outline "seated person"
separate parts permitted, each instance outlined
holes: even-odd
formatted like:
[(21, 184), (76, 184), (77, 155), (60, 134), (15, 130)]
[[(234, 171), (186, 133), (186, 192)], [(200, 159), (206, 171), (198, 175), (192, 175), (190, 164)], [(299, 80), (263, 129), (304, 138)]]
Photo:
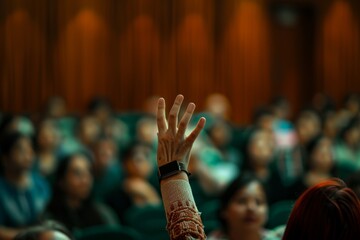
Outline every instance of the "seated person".
[(50, 190), (46, 181), (36, 173), (31, 171), (34, 157), (34, 152), (31, 140), (30, 138), (18, 132), (10, 132), (5, 134), (2, 140), (1, 147), (0, 202), (0, 239), (11, 239), (17, 234), (20, 229), (31, 225), (37, 222), (45, 207), (50, 197)]
[(348, 122), (343, 128), (340, 133), (340, 139), (336, 142), (334, 150), (335, 159), (340, 163), (351, 164), (356, 169), (360, 169), (360, 120), (357, 116)]
[(35, 142), (36, 146), (37, 154), (37, 160), (35, 163), (35, 170), (39, 171), (40, 174), (45, 177), (49, 180), (52, 180), (54, 171), (55, 172), (58, 162), (60, 142), (60, 134), (58, 129), (54, 120), (48, 119), (44, 119), (38, 126)]
[(277, 201), (285, 199), (284, 191), (285, 187), (278, 171), (273, 168), (274, 155), (275, 149), (274, 144), (274, 140), (270, 132), (263, 129), (254, 129), (252, 133), (250, 134), (249, 139), (246, 145), (246, 152), (244, 161), (242, 169), (242, 172), (250, 172), (254, 174), (264, 184), (268, 199), (269, 205)]
[[(154, 204), (156, 205), (161, 203), (160, 196), (152, 179), (155, 173), (154, 161), (152, 159), (152, 148), (147, 144), (139, 142), (135, 142), (126, 149), (122, 155), (122, 167), (124, 171), (125, 178), (115, 190), (106, 198), (106, 202), (117, 214), (120, 220), (125, 223), (124, 215), (127, 209), (128, 209), (132, 206), (141, 206), (149, 204)], [(156, 184), (158, 184), (156, 178), (155, 180)]]
[(305, 163), (305, 173), (296, 181), (288, 188), (289, 199), (296, 199), (307, 189), (321, 182), (337, 176), (337, 169), (333, 158), (332, 151), (332, 144), (330, 139), (321, 135), (319, 135), (310, 141), (306, 149), (307, 155), (307, 160)]
[(87, 154), (80, 152), (70, 154), (60, 161), (58, 168), (55, 174), (55, 179), (53, 189), (53, 196), (47, 208), (44, 218), (57, 221), (63, 224), (71, 231), (78, 229), (83, 229), (89, 227), (106, 224), (117, 224), (116, 218), (112, 212), (103, 205), (95, 202), (91, 199), (90, 195), (93, 183), (92, 166), (91, 158)]
[(207, 240), (234, 240), (239, 239), (240, 235), (242, 240), (263, 239), (281, 239), (281, 236), (277, 236), (272, 232), (264, 229), (264, 226), (267, 220), (268, 211), (268, 207), (265, 189), (261, 181), (251, 174), (243, 174), (232, 182), (225, 191), (220, 198), (219, 219), (222, 225), (222, 229), (211, 233)]
[(116, 143), (112, 138), (108, 137), (102, 137), (98, 139), (92, 149), (94, 154), (94, 164), (93, 168), (94, 176), (94, 182), (92, 192), (93, 197), (97, 200), (101, 201), (105, 200), (106, 196), (121, 182), (123, 178), (123, 174), (118, 157)]

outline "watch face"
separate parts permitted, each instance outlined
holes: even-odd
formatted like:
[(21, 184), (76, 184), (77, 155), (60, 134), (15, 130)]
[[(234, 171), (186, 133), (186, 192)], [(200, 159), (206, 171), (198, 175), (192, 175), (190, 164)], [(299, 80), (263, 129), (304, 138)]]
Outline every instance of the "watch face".
[(181, 169), (177, 161), (173, 161), (160, 167), (159, 168), (160, 175), (163, 176), (170, 174), (174, 172), (180, 171)]

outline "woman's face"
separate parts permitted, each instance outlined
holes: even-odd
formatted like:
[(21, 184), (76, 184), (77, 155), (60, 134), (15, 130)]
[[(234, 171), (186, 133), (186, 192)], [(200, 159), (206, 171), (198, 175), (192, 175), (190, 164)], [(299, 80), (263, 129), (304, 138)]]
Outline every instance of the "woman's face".
[(254, 181), (240, 189), (236, 192), (226, 209), (224, 210), (223, 215), (226, 221), (228, 226), (228, 230), (235, 229), (247, 231), (251, 230), (254, 231), (261, 230), (267, 220), (268, 208), (267, 204), (266, 197), (263, 187), (258, 182)]
[(30, 139), (26, 137), (21, 137), (16, 143), (11, 150), (9, 158), (6, 164), (8, 166), (12, 169), (16, 171), (26, 171), (30, 169), (31, 169), (33, 163), (34, 153)]
[(136, 147), (132, 156), (131, 159), (126, 160), (125, 165), (126, 170), (128, 175), (130, 176), (143, 178), (145, 179), (149, 177), (153, 170), (154, 165), (153, 167), (151, 156), (151, 150), (149, 147), (143, 146), (140, 146)]
[(332, 144), (330, 140), (326, 138), (323, 138), (317, 145), (311, 156), (311, 166), (313, 169), (317, 169), (322, 171), (323, 172), (330, 172), (334, 164), (333, 160), (332, 151)]
[(39, 136), (38, 143), (41, 147), (42, 148), (47, 149), (51, 149), (56, 147), (57, 146), (58, 146), (60, 140), (59, 137), (59, 133), (53, 123), (49, 122), (45, 122), (41, 127), (40, 131), (39, 132)]
[(89, 160), (85, 157), (80, 155), (75, 155), (71, 160), (66, 173), (64, 177), (63, 183), (63, 187), (65, 192), (69, 197), (81, 200), (85, 200), (89, 195), (91, 191), (93, 180), (92, 174), (91, 173)]
[(115, 153), (116, 149), (114, 142), (111, 141), (113, 140), (107, 139), (105, 140), (101, 140), (98, 142), (96, 147), (94, 151), (95, 157), (95, 167), (102, 169), (106, 168), (111, 162), (111, 161), (115, 159)]
[(262, 131), (254, 134), (256, 135), (254, 137), (251, 141), (249, 147), (249, 154), (253, 165), (258, 166), (266, 166), (271, 162), (273, 155), (273, 149), (274, 151), (272, 144), (271, 139), (269, 136), (269, 134), (264, 131)]

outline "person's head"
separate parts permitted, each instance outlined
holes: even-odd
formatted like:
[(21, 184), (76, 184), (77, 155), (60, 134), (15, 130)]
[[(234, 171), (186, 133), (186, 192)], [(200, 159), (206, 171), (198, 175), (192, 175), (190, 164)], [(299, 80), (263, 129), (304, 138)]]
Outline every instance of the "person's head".
[(57, 222), (53, 221), (46, 221), (46, 222), (38, 226), (31, 227), (23, 230), (18, 234), (15, 236), (14, 240), (72, 240), (74, 239), (68, 230), (64, 226)]
[(318, 172), (327, 173), (331, 173), (334, 168), (335, 163), (334, 162), (332, 151), (332, 143), (330, 139), (321, 135), (319, 135), (315, 137), (307, 144), (306, 148), (306, 152), (308, 157), (306, 166), (309, 170), (313, 170)]
[(272, 136), (268, 131), (260, 129), (257, 129), (253, 131), (253, 132), (250, 136), (247, 145), (247, 158), (245, 162), (246, 162), (248, 168), (252, 169), (263, 166), (268, 166), (271, 161), (273, 157), (274, 151), (274, 147), (273, 140)]
[(300, 115), (296, 122), (296, 128), (299, 142), (304, 145), (310, 140), (314, 137), (320, 133), (321, 125), (320, 119), (318, 115), (313, 111), (309, 110), (305, 110), (300, 113)]
[(288, 101), (285, 97), (281, 96), (276, 96), (278, 97), (274, 97), (271, 101), (271, 108), (274, 116), (279, 119), (286, 119), (289, 117), (290, 113), (290, 105)]
[(70, 199), (75, 200), (81, 202), (88, 200), (92, 187), (93, 182), (92, 167), (92, 159), (90, 155), (84, 152), (77, 152), (68, 155), (59, 161), (58, 167), (55, 173), (55, 178), (54, 200), (57, 201), (61, 199), (55, 199), (55, 198)]
[(95, 170), (101, 170), (106, 168), (111, 162), (117, 158), (117, 148), (115, 143), (113, 139), (109, 137), (102, 137), (98, 139), (94, 145), (93, 149), (94, 155), (94, 166)]
[(215, 116), (225, 119), (228, 119), (231, 113), (231, 107), (230, 103), (228, 99), (225, 95), (218, 93), (214, 93), (209, 95), (206, 99), (205, 107), (205, 111), (209, 112)]
[(9, 132), (2, 137), (1, 144), (1, 167), (3, 171), (14, 174), (19, 174), (30, 170), (32, 166), (34, 159), (34, 153), (32, 141), (29, 137), (18, 132)]
[(315, 94), (312, 100), (312, 106), (318, 113), (323, 114), (330, 111), (334, 111), (335, 110), (335, 106), (333, 101), (331, 97), (328, 95), (322, 92), (319, 92)]
[(264, 107), (258, 107), (254, 112), (253, 117), (253, 121), (256, 127), (266, 130), (271, 131), (273, 130), (274, 116), (273, 114), (268, 108)]
[(79, 124), (78, 135), (80, 140), (84, 145), (89, 146), (93, 145), (95, 142), (99, 137), (101, 133), (101, 128), (98, 121), (94, 117), (90, 116), (86, 116), (81, 119)]
[(43, 150), (54, 150), (59, 145), (60, 141), (60, 134), (58, 129), (54, 121), (49, 119), (46, 119), (40, 123), (38, 127), (38, 130), (36, 136), (36, 143), (37, 147), (40, 151)]
[(34, 132), (34, 127), (32, 121), (28, 118), (24, 116), (8, 114), (7, 114), (2, 117), (0, 124), (0, 136), (4, 135), (11, 132), (17, 131), (25, 135), (32, 136), (33, 136)]
[(154, 144), (155, 141), (156, 143), (157, 137), (157, 127), (156, 118), (155, 118), (152, 116), (145, 116), (138, 121), (136, 125), (136, 137), (138, 141), (145, 142), (149, 144)]
[(60, 118), (65, 116), (67, 112), (67, 109), (65, 100), (61, 97), (57, 96), (52, 96), (54, 97), (49, 98), (46, 104), (46, 106), (45, 113), (47, 117), (52, 118)]
[(222, 149), (222, 148), (227, 147), (230, 142), (232, 138), (232, 131), (231, 127), (226, 121), (222, 119), (216, 118), (214, 122), (209, 128), (207, 131), (210, 138), (215, 147)]
[(349, 188), (339, 179), (332, 179), (321, 183), (320, 183), (310, 188), (302, 194), (296, 202), (288, 220), (284, 235), (282, 240), (295, 240), (312, 239), (323, 240), (358, 239), (360, 235), (360, 203), (354, 192)]
[(344, 99), (344, 107), (354, 115), (358, 113), (359, 113), (360, 107), (360, 98), (358, 94), (354, 93), (350, 93), (346, 95)]
[(126, 149), (124, 151), (121, 158), (124, 169), (128, 177), (136, 177), (146, 179), (152, 174), (154, 167), (154, 162), (152, 158), (153, 149), (152, 149), (151, 145), (141, 142), (134, 142)]
[(335, 111), (329, 111), (325, 113), (324, 113), (322, 117), (323, 127), (323, 131), (324, 135), (332, 139), (334, 139), (338, 137), (339, 129), (337, 115)]
[(100, 97), (96, 97), (92, 99), (89, 104), (88, 109), (92, 116), (94, 116), (99, 122), (104, 123), (109, 119), (112, 114), (112, 107), (110, 103), (107, 99)]
[(360, 121), (358, 117), (355, 117), (351, 119), (341, 131), (340, 136), (343, 141), (348, 145), (352, 147), (358, 147), (360, 142)]
[(225, 232), (233, 231), (235, 229), (245, 232), (252, 231), (260, 231), (267, 221), (268, 209), (266, 193), (264, 187), (259, 179), (249, 173), (245, 173), (234, 180), (233, 181), (222, 194), (220, 200), (219, 219)]

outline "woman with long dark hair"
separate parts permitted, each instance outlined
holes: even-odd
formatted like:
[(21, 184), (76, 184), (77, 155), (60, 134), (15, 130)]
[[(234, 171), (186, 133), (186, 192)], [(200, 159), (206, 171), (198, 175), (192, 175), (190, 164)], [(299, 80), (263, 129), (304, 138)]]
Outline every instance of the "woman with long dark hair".
[(53, 189), (53, 196), (47, 209), (46, 218), (53, 219), (62, 223), (70, 230), (81, 229), (98, 225), (116, 223), (116, 222), (111, 213), (106, 207), (93, 201), (90, 195), (93, 183), (92, 166), (91, 158), (88, 154), (81, 152), (71, 154), (61, 160), (56, 171)]

